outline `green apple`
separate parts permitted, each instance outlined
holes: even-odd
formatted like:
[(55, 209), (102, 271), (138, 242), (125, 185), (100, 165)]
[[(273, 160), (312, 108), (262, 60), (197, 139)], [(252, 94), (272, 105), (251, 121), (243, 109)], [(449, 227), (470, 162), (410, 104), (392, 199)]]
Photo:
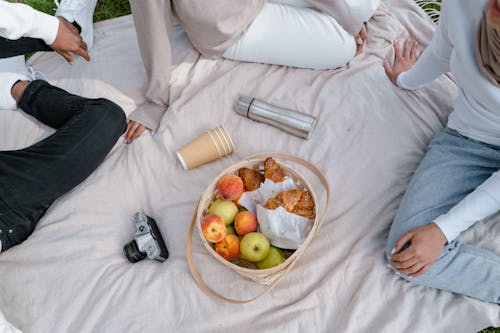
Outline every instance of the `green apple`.
[(234, 219), (238, 212), (238, 208), (232, 201), (221, 199), (217, 199), (210, 206), (208, 211), (208, 215), (213, 214), (217, 215), (222, 218), (222, 219), (227, 226), (232, 223)]
[(270, 244), (268, 240), (262, 233), (255, 232), (251, 232), (244, 235), (240, 242), (240, 258), (253, 262), (258, 262), (264, 260), (269, 254), (270, 248)]
[(282, 263), (286, 260), (281, 251), (271, 245), (268, 256), (263, 260), (256, 263), (258, 268), (260, 269), (264, 269), (271, 268), (278, 265)]
[(227, 234), (235, 234), (236, 236), (236, 232), (235, 229), (233, 225), (228, 225), (226, 226), (227, 230)]

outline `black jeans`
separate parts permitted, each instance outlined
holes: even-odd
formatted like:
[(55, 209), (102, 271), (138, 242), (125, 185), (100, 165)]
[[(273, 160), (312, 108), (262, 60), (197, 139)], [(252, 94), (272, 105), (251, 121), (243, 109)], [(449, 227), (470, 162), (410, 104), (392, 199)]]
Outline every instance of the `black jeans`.
[[(71, 94), (44, 81), (37, 80), (30, 83), (22, 96), (19, 106), (23, 111), (58, 131), (32, 146), (21, 150), (0, 152), (0, 238), (3, 251), (25, 240), (33, 231), (38, 221), (56, 199), (76, 186), (89, 176), (104, 159), (126, 128), (126, 120), (122, 108), (107, 99), (88, 99)], [(0, 40), (0, 54), (4, 54), (3, 46)]]
[(35, 52), (40, 51), (53, 51), (43, 40), (26, 37), (23, 37), (17, 40), (11, 40), (1, 37), (0, 38), (0, 58), (6, 58)]

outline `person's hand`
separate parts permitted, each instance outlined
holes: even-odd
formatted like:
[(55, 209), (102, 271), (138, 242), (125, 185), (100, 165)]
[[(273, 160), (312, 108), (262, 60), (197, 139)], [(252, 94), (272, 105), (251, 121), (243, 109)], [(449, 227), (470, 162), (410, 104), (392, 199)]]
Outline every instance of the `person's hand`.
[(407, 40), (403, 44), (403, 49), (400, 48), (398, 40), (393, 42), (395, 54), (395, 58), (394, 63), (391, 67), (390, 61), (386, 59), (384, 62), (384, 68), (387, 75), (393, 84), (397, 86), (397, 77), (403, 72), (407, 71), (414, 65), (417, 60), (418, 56), (418, 43)]
[(356, 48), (356, 54), (360, 54), (363, 51), (366, 40), (367, 39), (366, 30), (365, 26), (363, 24), (363, 26), (359, 33), (355, 38)]
[(54, 43), (50, 45), (51, 48), (67, 60), (71, 64), (73, 64), (73, 57), (70, 52), (74, 53), (82, 57), (88, 61), (90, 61), (90, 57), (87, 51), (87, 44), (83, 40), (78, 31), (77, 28), (70, 23), (65, 19), (63, 17), (59, 17), (59, 26), (57, 35)]
[[(399, 273), (408, 275), (415, 277), (426, 273), (442, 252), (443, 248), (447, 241), (445, 236), (436, 224), (434, 223), (427, 225), (414, 228), (402, 236), (396, 243), (392, 254), (390, 258), (392, 259), (391, 266), (395, 268)], [(408, 243), (411, 243), (403, 252), (397, 253)]]
[(135, 121), (129, 119), (127, 128), (124, 136), (126, 143), (130, 143), (141, 135), (147, 128), (139, 123)]
[(26, 88), (29, 84), (31, 82), (27, 81), (18, 81), (12, 86), (11, 90), (11, 94), (18, 105), (23, 95)]

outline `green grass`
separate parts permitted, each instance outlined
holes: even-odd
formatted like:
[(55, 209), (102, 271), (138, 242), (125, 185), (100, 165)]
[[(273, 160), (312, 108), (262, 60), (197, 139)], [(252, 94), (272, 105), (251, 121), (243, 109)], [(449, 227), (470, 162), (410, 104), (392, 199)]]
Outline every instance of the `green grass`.
[[(94, 22), (96, 22), (120, 16), (127, 15), (131, 13), (130, 6), (128, 0), (99, 0), (96, 7), (94, 14)], [(53, 0), (8, 0), (11, 2), (15, 2), (24, 3), (29, 5), (39, 10), (52, 15), (55, 14), (56, 6)]]
[[(116, 17), (130, 14), (131, 12), (128, 0), (99, 0), (97, 4), (96, 9), (94, 15), (94, 22), (96, 22)], [(52, 0), (18, 0), (16, 1), (10, 0), (10, 2), (18, 2), (27, 4), (41, 11), (45, 12), (49, 14), (54, 14), (56, 7)], [(481, 331), (478, 333), (500, 333), (500, 328), (492, 328), (492, 327)], [(431, 6), (436, 7), (433, 5), (426, 5)]]

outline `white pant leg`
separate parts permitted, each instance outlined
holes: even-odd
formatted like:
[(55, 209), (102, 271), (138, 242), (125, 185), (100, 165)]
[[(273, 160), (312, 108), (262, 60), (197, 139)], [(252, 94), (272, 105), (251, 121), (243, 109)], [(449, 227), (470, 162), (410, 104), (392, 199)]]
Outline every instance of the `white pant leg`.
[(17, 109), (17, 104), (11, 94), (11, 90), (14, 83), (18, 80), (28, 80), (28, 77), (26, 75), (26, 67), (25, 63), (24, 56), (20, 55), (15, 57), (7, 58), (0, 59), (0, 110), (13, 110)]
[(268, 0), (269, 2), (274, 3), (292, 6), (298, 7), (311, 8), (313, 7), (310, 4), (304, 0)]
[[(274, 3), (267, 3), (241, 39), (227, 50), (223, 56), (232, 60), (273, 64), (304, 68), (321, 69), (331, 69), (343, 66), (354, 57), (356, 50), (354, 38), (346, 31), (330, 16), (314, 9)], [(280, 0), (299, 4), (300, 0)]]

